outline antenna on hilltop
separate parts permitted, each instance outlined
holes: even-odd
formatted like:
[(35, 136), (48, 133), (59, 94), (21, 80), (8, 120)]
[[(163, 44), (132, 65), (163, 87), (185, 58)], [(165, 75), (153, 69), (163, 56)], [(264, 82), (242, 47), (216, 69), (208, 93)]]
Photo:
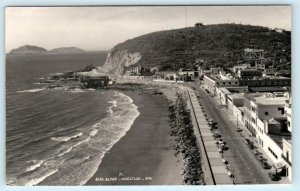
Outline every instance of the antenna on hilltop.
[(185, 23), (187, 29), (187, 10), (185, 6)]

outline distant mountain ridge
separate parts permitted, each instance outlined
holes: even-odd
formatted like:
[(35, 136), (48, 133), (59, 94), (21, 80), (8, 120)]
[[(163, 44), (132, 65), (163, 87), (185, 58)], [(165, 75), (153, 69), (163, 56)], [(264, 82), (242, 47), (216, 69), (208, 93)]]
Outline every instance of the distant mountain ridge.
[(87, 52), (79, 48), (75, 47), (65, 47), (55, 48), (51, 50), (48, 51), (47, 49), (41, 47), (30, 45), (25, 45), (18, 48), (14, 49), (13, 49), (8, 53), (12, 55), (29, 54), (71, 54), (82, 53)]

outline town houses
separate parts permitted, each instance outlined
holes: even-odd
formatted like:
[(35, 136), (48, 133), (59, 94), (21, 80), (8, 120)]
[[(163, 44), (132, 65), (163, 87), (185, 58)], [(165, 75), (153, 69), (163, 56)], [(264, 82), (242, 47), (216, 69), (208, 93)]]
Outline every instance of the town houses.
[[(262, 77), (261, 74), (254, 72), (245, 76), (237, 76), (233, 77), (233, 73), (229, 75), (220, 72), (218, 75), (204, 74), (202, 85), (205, 87), (206, 91), (216, 98), (220, 105), (227, 107), (227, 111), (235, 117), (239, 123), (244, 125), (251, 134), (256, 140), (263, 151), (268, 154), (274, 164), (273, 167), (277, 173), (285, 174), (291, 181), (292, 177), (292, 168), (291, 151), (292, 147), (291, 136), (292, 132), (291, 113), (292, 97), (290, 89), (291, 83), (291, 79), (286, 77), (279, 77), (274, 76)], [(246, 70), (241, 68), (240, 68), (236, 70)]]
[[(231, 68), (222, 67), (221, 66), (208, 68), (199, 66), (199, 60), (203, 63), (205, 61), (198, 58), (195, 63), (195, 66), (191, 68), (181, 68), (177, 70), (172, 70), (164, 71), (157, 67), (146, 68), (138, 66), (128, 68), (125, 73), (124, 78), (147, 79), (157, 82), (168, 83), (183, 83), (191, 81), (199, 81), (201, 85), (211, 96), (215, 98), (220, 106), (227, 108), (228, 113), (234, 116), (239, 124), (243, 125), (246, 129), (256, 141), (261, 149), (270, 157), (273, 169), (278, 173), (285, 176), (291, 181), (292, 177), (292, 140), (291, 142), (292, 128), (291, 110), (292, 102), (291, 85), (290, 70), (284, 71), (278, 71), (274, 64), (269, 64), (275, 61), (265, 58), (266, 52), (262, 49), (244, 48), (244, 61), (238, 62)], [(278, 62), (288, 62), (282, 58)]]

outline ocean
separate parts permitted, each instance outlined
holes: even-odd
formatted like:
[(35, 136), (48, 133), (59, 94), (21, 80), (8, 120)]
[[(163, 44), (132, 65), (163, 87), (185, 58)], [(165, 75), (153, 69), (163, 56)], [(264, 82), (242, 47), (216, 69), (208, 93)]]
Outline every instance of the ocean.
[(6, 185), (83, 185), (93, 176), (106, 152), (129, 130), (134, 121), (139, 115), (138, 109), (131, 98), (121, 92), (113, 90), (77, 91), (71, 91), (55, 89), (44, 89), (42, 84), (38, 83), (41, 78), (48, 76), (52, 73), (72, 71), (84, 68), (86, 65), (103, 66), (106, 57), (106, 53), (87, 53), (83, 54), (63, 55), (7, 55), (6, 62)]

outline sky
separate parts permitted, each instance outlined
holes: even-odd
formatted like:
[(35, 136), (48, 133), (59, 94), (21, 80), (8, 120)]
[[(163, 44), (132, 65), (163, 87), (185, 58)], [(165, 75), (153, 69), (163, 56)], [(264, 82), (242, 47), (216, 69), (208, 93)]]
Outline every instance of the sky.
[(138, 36), (156, 31), (183, 28), (187, 26), (194, 26), (195, 23), (200, 22), (204, 24), (233, 23), (263, 26), (274, 28), (274, 27), (291, 30), (291, 6), (173, 6), (151, 7), (7, 7), (5, 11), (5, 51), (8, 52), (12, 49), (25, 45), (25, 44), (39, 46), (47, 49), (51, 49), (59, 47), (67, 47), (74, 46), (88, 51), (95, 50), (108, 50), (117, 44)]

